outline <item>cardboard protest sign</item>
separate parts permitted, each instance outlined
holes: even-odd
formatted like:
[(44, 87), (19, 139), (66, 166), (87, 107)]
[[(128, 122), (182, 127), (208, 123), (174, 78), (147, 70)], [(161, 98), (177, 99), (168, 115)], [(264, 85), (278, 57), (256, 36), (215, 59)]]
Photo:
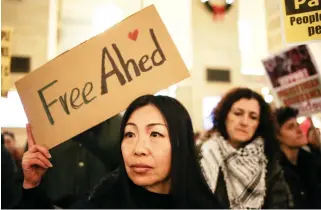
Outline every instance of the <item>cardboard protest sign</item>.
[(31, 124), (36, 142), (51, 148), (92, 127), (126, 109), (133, 100), (142, 95), (155, 93), (188, 77), (189, 73), (164, 24), (154, 6), (149, 6), (102, 33), (55, 58), (15, 83), (29, 121)]
[(269, 77), (270, 81), (283, 105), (298, 108), (300, 112), (300, 115), (309, 115), (314, 113), (321, 112), (321, 85), (320, 76), (312, 56), (309, 51), (306, 45), (302, 45), (295, 47), (293, 47), (263, 60), (263, 64)]
[(281, 0), (281, 20), (283, 28), (283, 37), (286, 43), (292, 44), (297, 43), (305, 43), (311, 41), (321, 40), (321, 0)]
[(10, 28), (1, 28), (1, 96), (6, 97), (8, 92), (11, 87), (10, 88), (11, 80), (11, 72), (10, 68), (11, 60), (11, 52), (12, 38), (12, 34), (13, 30)]

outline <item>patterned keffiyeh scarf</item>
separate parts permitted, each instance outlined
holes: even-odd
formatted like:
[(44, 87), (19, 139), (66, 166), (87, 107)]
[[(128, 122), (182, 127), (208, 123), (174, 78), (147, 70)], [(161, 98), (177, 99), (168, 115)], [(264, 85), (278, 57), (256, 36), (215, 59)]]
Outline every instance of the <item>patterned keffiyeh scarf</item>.
[(201, 164), (203, 172), (212, 191), (214, 194), (217, 184), (219, 170), (222, 170), (227, 189), (228, 198), (230, 203), (230, 208), (235, 209), (257, 208), (261, 208), (264, 202), (266, 187), (265, 179), (267, 160), (264, 151), (264, 140), (259, 137), (255, 139), (249, 144), (242, 148), (236, 149), (229, 144), (222, 136), (215, 134), (208, 141), (204, 142), (201, 148)]

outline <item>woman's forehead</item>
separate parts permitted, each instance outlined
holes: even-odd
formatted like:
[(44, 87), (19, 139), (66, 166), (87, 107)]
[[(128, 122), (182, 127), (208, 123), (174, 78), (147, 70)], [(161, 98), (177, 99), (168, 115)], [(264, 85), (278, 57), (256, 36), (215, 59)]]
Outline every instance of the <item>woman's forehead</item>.
[(131, 115), (127, 122), (128, 125), (128, 123), (143, 124), (147, 124), (145, 125), (152, 124), (162, 124), (167, 125), (166, 121), (163, 116), (159, 109), (153, 105), (146, 105), (135, 110)]
[(241, 98), (241, 99), (233, 103), (232, 107), (230, 108), (234, 109), (238, 109), (247, 110), (252, 112), (259, 113), (260, 109), (260, 107), (258, 101), (255, 99), (251, 99)]

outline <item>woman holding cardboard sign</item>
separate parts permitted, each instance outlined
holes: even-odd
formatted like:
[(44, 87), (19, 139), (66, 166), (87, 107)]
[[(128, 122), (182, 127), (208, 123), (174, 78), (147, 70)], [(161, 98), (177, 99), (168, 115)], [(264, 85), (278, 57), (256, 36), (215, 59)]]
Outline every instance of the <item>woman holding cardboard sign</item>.
[[(109, 175), (90, 193), (71, 206), (71, 208), (221, 208), (209, 189), (203, 176), (197, 160), (193, 136), (193, 129), (190, 117), (184, 107), (176, 100), (170, 97), (146, 95), (135, 100), (128, 108), (124, 115), (120, 131), (121, 143), (122, 163), (118, 169)], [(26, 208), (53, 208), (52, 202), (38, 186), (45, 171), (52, 166), (49, 160), (50, 155), (47, 149), (35, 144), (32, 137), (30, 126), (27, 127), (29, 150), (23, 157), (24, 181), (23, 187), (24, 191), (19, 207)]]

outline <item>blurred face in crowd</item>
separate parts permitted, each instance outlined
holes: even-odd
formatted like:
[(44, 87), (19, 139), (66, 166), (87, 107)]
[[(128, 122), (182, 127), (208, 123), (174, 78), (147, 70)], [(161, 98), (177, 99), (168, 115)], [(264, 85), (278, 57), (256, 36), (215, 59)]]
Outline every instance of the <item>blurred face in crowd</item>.
[(258, 127), (260, 119), (260, 109), (258, 101), (255, 99), (248, 99), (244, 98), (235, 102), (228, 113), (226, 121), (226, 128), (229, 139), (228, 139), (232, 146), (236, 148), (240, 147), (245, 143), (251, 140), (255, 133)]
[(4, 142), (5, 146), (10, 153), (11, 153), (15, 150), (16, 142), (14, 138), (10, 135), (6, 134), (4, 134)]
[(308, 143), (309, 143), (317, 147), (320, 147), (321, 142), (320, 141), (320, 131), (317, 129), (310, 129), (308, 135)]
[(288, 147), (293, 148), (299, 148), (307, 144), (307, 139), (303, 133), (296, 120), (296, 118), (291, 118), (282, 125), (279, 132), (278, 137), (280, 141), (280, 143)]
[(159, 110), (154, 105), (147, 105), (134, 111), (127, 122), (125, 127), (124, 136), (121, 147), (123, 157), (126, 171), (129, 177), (136, 185), (141, 186), (152, 192), (161, 193), (169, 193), (170, 184), (169, 175), (171, 167), (171, 145), (167, 123)]

